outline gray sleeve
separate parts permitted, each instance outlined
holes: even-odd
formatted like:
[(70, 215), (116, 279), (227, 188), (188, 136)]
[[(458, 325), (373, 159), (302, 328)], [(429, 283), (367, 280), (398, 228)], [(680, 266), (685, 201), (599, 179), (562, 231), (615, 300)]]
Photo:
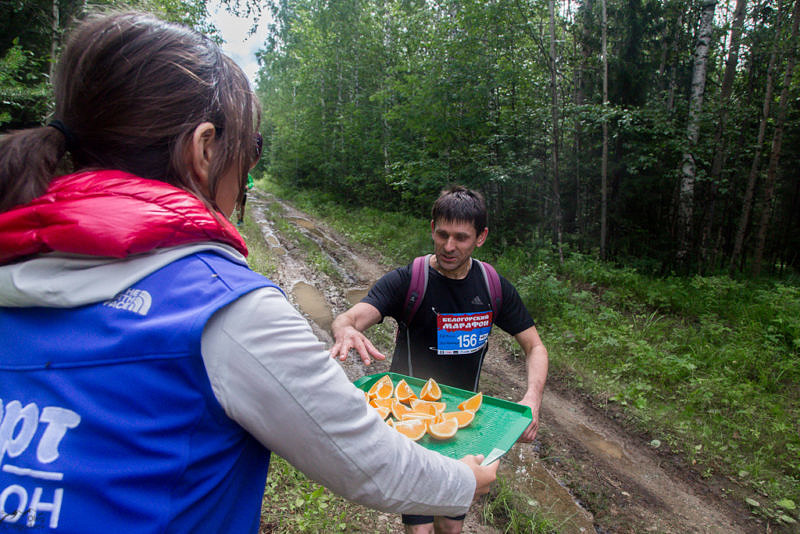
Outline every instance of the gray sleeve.
[(214, 393), (227, 414), (267, 447), (288, 461), (312, 479), (350, 500), (386, 512), (437, 515), (454, 515), (466, 513), (476, 488), (474, 476), (466, 464), (427, 450), (388, 427), (365, 402), (363, 392), (352, 385), (341, 368), (318, 341), (307, 322), (277, 289), (265, 288), (249, 293), (215, 314), (205, 327), (202, 338), (202, 354)]

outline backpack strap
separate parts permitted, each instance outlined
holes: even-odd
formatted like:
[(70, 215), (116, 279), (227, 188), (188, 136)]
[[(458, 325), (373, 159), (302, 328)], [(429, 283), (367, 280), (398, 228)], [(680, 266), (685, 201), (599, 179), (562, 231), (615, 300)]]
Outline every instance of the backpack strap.
[(408, 325), (419, 308), (427, 287), (428, 279), (428, 267), (431, 254), (416, 257), (412, 263), (411, 281), (405, 299), (403, 310), (404, 324)]
[[(412, 262), (411, 281), (405, 299), (403, 310), (404, 323), (408, 325), (418, 310), (427, 288), (430, 254), (417, 257)], [(502, 290), (498, 273), (490, 263), (475, 260), (480, 268), (490, 296), (490, 303), (495, 318), (500, 314), (502, 307)]]
[(499, 314), (502, 308), (502, 290), (498, 273), (491, 264), (477, 260), (476, 261), (480, 267), (490, 295), (490, 302), (493, 312), (493, 322)]

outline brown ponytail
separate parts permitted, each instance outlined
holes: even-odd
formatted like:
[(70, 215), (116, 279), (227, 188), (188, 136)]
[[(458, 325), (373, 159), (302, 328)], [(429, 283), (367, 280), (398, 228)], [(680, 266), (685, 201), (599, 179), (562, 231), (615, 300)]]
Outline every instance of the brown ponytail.
[(17, 205), (23, 204), (44, 193), (55, 174), (59, 164), (66, 151), (66, 140), (62, 133), (51, 127), (40, 127), (9, 133), (0, 138), (0, 212), (4, 212)]
[[(253, 141), (260, 117), (258, 102), (242, 70), (210, 40), (198, 32), (140, 13), (118, 13), (90, 16), (73, 31), (57, 65), (54, 79), (55, 117), (64, 123), (76, 141), (69, 148), (75, 171), (97, 168), (122, 170), (145, 178), (160, 180), (190, 191), (213, 207), (220, 177), (234, 168), (245, 184), (248, 169), (253, 162)], [(62, 132), (51, 126), (12, 133), (0, 139), (0, 213), (43, 194), (65, 152), (67, 140)], [(211, 122), (217, 130), (219, 151), (209, 172), (210, 198), (204, 198), (196, 185), (186, 158), (186, 148), (196, 127), (203, 122)]]

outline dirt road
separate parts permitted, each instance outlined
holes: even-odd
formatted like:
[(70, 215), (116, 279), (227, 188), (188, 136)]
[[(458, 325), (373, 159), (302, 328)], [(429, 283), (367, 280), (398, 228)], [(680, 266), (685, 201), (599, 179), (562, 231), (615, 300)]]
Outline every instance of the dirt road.
[[(515, 445), (502, 461), (501, 473), (519, 491), (528, 496), (528, 502), (541, 508), (558, 522), (560, 532), (756, 533), (770, 531), (769, 527), (748, 512), (737, 499), (726, 498), (731, 481), (702, 477), (690, 466), (668, 452), (652, 447), (650, 439), (626, 428), (623, 417), (579, 394), (568, 390), (560, 378), (551, 374), (543, 401), (540, 432), (536, 443)], [(329, 346), (332, 341), (328, 330), (333, 317), (360, 299), (375, 280), (394, 266), (384, 265), (375, 253), (353, 244), (303, 213), (265, 193), (255, 190), (248, 198), (248, 208), (261, 229), (266, 242), (280, 259), (275, 281), (287, 291), (296, 306), (309, 318), (318, 337)], [(524, 364), (511, 352), (516, 348), (512, 340), (500, 331), (492, 334), (480, 386), (486, 395), (517, 401), (524, 391)], [(270, 222), (270, 211), (282, 213), (282, 217), (315, 243), (337, 272), (329, 276), (310, 267), (305, 250), (297, 246), (289, 236), (280, 234)], [(342, 365), (351, 379), (388, 370), (388, 364), (380, 361), (368, 367), (351, 358)], [(473, 510), (467, 517), (464, 533), (495, 533), (496, 529), (480, 524), (478, 514)], [(387, 516), (386, 521), (400, 525), (397, 517)], [(541, 333), (546, 345), (547, 331)]]

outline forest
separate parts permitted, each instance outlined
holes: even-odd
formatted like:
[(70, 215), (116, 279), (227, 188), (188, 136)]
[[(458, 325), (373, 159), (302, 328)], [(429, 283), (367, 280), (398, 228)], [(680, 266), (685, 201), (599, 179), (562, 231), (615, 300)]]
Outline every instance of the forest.
[[(483, 191), (490, 203), (492, 233), (505, 243), (552, 247), (560, 256), (573, 250), (657, 274), (729, 274), (739, 277), (795, 275), (800, 262), (800, 181), (796, 173), (800, 131), (796, 68), (799, 3), (785, 0), (595, 0), (433, 1), (411, 0), (280, 0), (264, 3), (231, 0), (224, 4), (231, 10), (272, 20), (271, 32), (260, 53), (260, 70), (255, 83), (263, 105), (262, 129), (268, 146), (262, 168), (280, 182), (327, 191), (357, 205), (385, 205), (414, 214), (424, 213), (432, 196), (445, 185), (459, 182)], [(75, 0), (1, 1), (0, 31), (0, 130), (8, 130), (42, 123), (50, 112), (48, 78), (64, 32), (88, 6)], [(194, 26), (219, 40), (205, 0), (144, 0), (133, 5)]]
[(277, 180), (336, 193), (343, 200), (364, 205), (386, 203), (421, 215), (437, 189), (453, 181), (481, 189), (489, 199), (493, 233), (509, 243), (545, 244), (560, 251), (579, 251), (658, 273), (729, 273), (746, 276), (796, 272), (800, 247), (800, 181), (792, 170), (797, 167), (797, 3), (781, 1), (589, 0), (583, 2), (527, 1), (307, 1), (281, 2), (274, 8), (275, 29), (262, 54), (258, 87), (264, 107), (264, 128), (270, 147), (267, 168)]

